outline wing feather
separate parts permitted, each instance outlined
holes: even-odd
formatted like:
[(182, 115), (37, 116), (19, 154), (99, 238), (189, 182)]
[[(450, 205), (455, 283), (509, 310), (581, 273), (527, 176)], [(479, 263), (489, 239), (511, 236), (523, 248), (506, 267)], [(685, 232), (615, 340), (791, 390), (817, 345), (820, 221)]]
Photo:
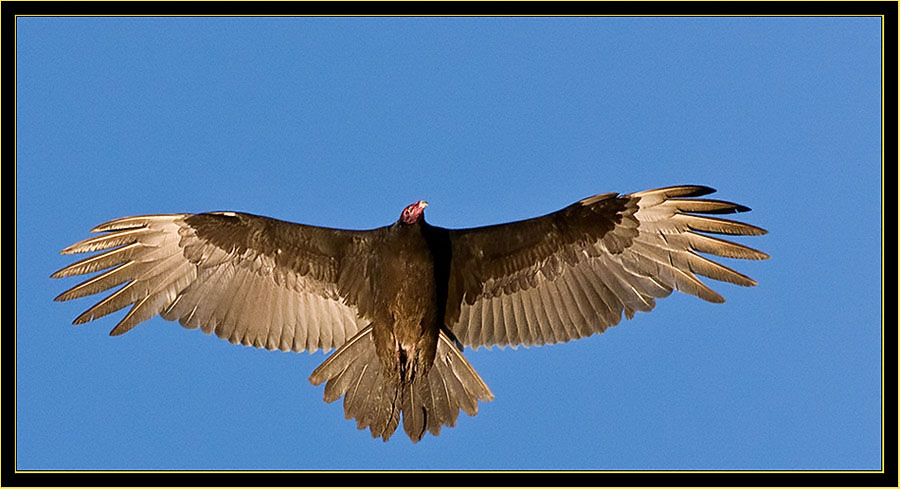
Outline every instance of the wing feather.
[[(64, 267), (50, 276), (58, 278), (101, 272), (57, 296), (56, 300), (65, 301), (92, 295), (126, 284), (76, 318), (75, 323), (85, 323), (132, 305), (110, 334), (121, 334), (157, 314), (168, 320), (176, 320), (189, 329), (199, 328), (229, 341), (263, 348), (301, 351), (334, 348), (360, 329), (360, 317), (371, 311), (369, 280), (364, 274), (372, 242), (384, 228), (367, 231), (349, 231), (302, 225), (241, 213), (208, 213), (135, 216), (108, 221), (91, 230), (102, 234), (81, 241), (62, 250), (63, 254), (101, 252)], [(338, 285), (338, 276), (343, 276), (347, 283)]]
[[(562, 331), (557, 329), (556, 325), (559, 321), (553, 301), (550, 298), (548, 289), (543, 283), (536, 289), (537, 293), (534, 297), (536, 303), (543, 317), (542, 326), (544, 335), (542, 344), (559, 342), (563, 341), (562, 336)], [(559, 334), (559, 339), (556, 338)]]
[(578, 267), (574, 267), (569, 275), (564, 281), (574, 302), (579, 314), (575, 326), (579, 336), (582, 337), (588, 336), (592, 333), (590, 329), (590, 324), (596, 315), (596, 313), (591, 306), (589, 301), (580, 285), (576, 276)]
[(511, 311), (509, 307), (509, 296), (505, 294), (497, 297), (495, 303), (499, 305), (499, 311), (500, 319), (499, 323), (502, 327), (498, 330), (499, 337), (514, 338), (518, 344), (519, 340), (520, 342), (518, 333), (515, 328), (511, 315), (510, 316)]
[(518, 294), (510, 296), (511, 307), (515, 325), (517, 329), (521, 343), (526, 346), (530, 346), (532, 343), (532, 335), (527, 321), (522, 303), (524, 299), (523, 294)]
[(698, 276), (745, 286), (757, 285), (753, 279), (700, 253), (729, 258), (761, 260), (769, 257), (764, 252), (702, 233), (755, 236), (767, 233), (761, 228), (719, 216), (749, 211), (748, 207), (720, 200), (697, 198), (715, 192), (709, 187), (690, 185), (656, 189), (627, 195), (602, 194), (582, 200), (559, 211), (533, 219), (480, 228), (448, 230), (451, 250), (450, 281), (445, 322), (464, 345), (475, 346), (558, 343), (598, 333), (620, 322), (623, 314), (630, 320), (637, 311), (645, 312), (655, 308), (655, 300), (678, 290), (714, 303), (725, 299), (700, 280)]
[(562, 321), (567, 330), (568, 337), (575, 338), (580, 338), (579, 325), (585, 320), (579, 311), (576, 303), (568, 287), (568, 279), (570, 274), (567, 275), (554, 282), (555, 290), (555, 298), (559, 299), (558, 308), (563, 315)]
[(619, 313), (615, 299), (612, 293), (603, 281), (601, 276), (591, 269), (590, 276), (586, 278), (587, 283), (592, 289), (598, 300), (598, 316), (600, 319), (601, 328), (605, 329), (606, 325), (616, 324), (616, 317)]
[(128, 275), (140, 273), (141, 269), (141, 265), (133, 261), (129, 261), (113, 269), (91, 278), (79, 284), (64, 292), (55, 298), (56, 301), (65, 301), (99, 293), (122, 284), (129, 280)]
[(486, 297), (483, 301), (481, 309), (481, 325), (475, 332), (481, 335), (479, 341), (483, 344), (495, 344), (492, 340), (492, 336), (494, 329), (495, 316), (493, 310), (493, 303), (496, 298), (490, 297)]
[(596, 317), (603, 315), (604, 309), (604, 304), (587, 277), (583, 266), (573, 267), (571, 280), (577, 286), (583, 306), (583, 315), (587, 320), (583, 327), (587, 328), (582, 332), (585, 337), (592, 334), (590, 327)]
[[(544, 343), (554, 343), (564, 341), (564, 338), (570, 334), (566, 329), (566, 324), (561, 315), (557, 303), (560, 299), (555, 295), (555, 284), (550, 281), (546, 282), (538, 289), (541, 294), (541, 305), (547, 317), (547, 325), (552, 338)], [(494, 341), (502, 341), (502, 339), (497, 339)]]
[(542, 336), (539, 316), (534, 306), (534, 288), (529, 289), (524, 289), (524, 292), (520, 296), (524, 322), (527, 326), (529, 333), (529, 337), (526, 345), (540, 345)]
[[(294, 322), (292, 325), (294, 332), (292, 336), (294, 350), (306, 350), (310, 349), (309, 339), (312, 328), (316, 327), (315, 316), (317, 312), (315, 308), (315, 299), (308, 295), (304, 294), (295, 306), (294, 311)], [(301, 311), (307, 312), (301, 315)]]
[(66, 254), (92, 252), (112, 248), (131, 243), (138, 242), (143, 238), (146, 238), (149, 232), (146, 228), (138, 228), (136, 229), (127, 229), (110, 234), (98, 236), (86, 239), (70, 246), (59, 252), (62, 254)]
[(89, 257), (81, 260), (58, 271), (51, 275), (51, 278), (60, 278), (69, 276), (86, 274), (123, 264), (135, 256), (138, 251), (145, 246), (138, 242), (133, 243), (120, 247), (103, 254)]
[(252, 307), (252, 305), (245, 303), (247, 292), (250, 287), (250, 271), (243, 269), (239, 269), (236, 274), (236, 281), (231, 284), (232, 286), (227, 294), (228, 299), (223, 306), (224, 315), (218, 323), (215, 332), (216, 336), (223, 339), (228, 340), (238, 321), (237, 317), (241, 312), (241, 308), (245, 307)]
[(306, 296), (309, 302), (310, 314), (306, 317), (307, 321), (306, 330), (306, 341), (307, 345), (306, 349), (310, 351), (315, 351), (319, 348), (317, 343), (322, 333), (321, 329), (321, 321), (324, 315), (322, 302), (315, 296)]

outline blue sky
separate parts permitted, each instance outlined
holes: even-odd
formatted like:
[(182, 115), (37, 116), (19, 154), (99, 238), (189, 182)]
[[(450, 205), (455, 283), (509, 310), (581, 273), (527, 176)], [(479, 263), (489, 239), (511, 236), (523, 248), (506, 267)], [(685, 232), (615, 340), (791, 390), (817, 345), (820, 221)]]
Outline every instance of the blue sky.
[[(878, 469), (881, 465), (881, 230), (880, 19), (867, 18), (18, 18), (17, 22), (16, 301), (16, 465), (18, 469)], [(325, 355), (272, 352), (236, 346), (156, 317), (119, 338), (107, 335), (124, 312), (76, 328), (70, 322), (99, 297), (58, 304), (51, 300), (77, 280), (50, 280), (49, 274), (73, 261), (57, 252), (108, 219), (135, 214), (239, 210), (303, 223), (360, 229), (392, 223), (406, 204), (426, 198), (429, 223), (465, 228), (546, 214), (596, 192), (629, 192), (686, 182), (713, 186), (719, 197), (754, 209), (741, 217), (771, 234), (740, 240), (773, 256), (766, 262), (727, 262), (760, 283), (754, 289), (714, 283), (727, 302), (715, 305), (678, 293), (603, 334), (571, 343), (535, 348), (466, 350), (466, 356), (497, 396), (476, 415), (414, 445), (400, 432), (386, 444), (344, 420), (341, 403), (323, 404), (323, 391), (306, 380)]]

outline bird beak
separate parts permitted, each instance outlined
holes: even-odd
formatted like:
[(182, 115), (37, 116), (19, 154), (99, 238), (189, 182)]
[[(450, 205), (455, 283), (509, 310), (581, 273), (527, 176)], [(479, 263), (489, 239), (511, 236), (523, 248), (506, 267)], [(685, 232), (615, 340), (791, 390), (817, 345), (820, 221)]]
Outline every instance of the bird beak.
[(423, 209), (428, 206), (428, 203), (425, 201), (420, 201), (418, 204), (419, 207)]

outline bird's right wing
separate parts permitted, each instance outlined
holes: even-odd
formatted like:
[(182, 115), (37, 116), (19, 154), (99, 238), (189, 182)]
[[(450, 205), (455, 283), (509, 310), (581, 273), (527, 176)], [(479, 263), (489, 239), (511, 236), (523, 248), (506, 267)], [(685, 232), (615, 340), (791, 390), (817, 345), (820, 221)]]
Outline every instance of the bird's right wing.
[(371, 241), (382, 228), (366, 231), (349, 231), (297, 224), (243, 213), (219, 212), (215, 213), (136, 216), (112, 220), (91, 230), (106, 233), (81, 241), (61, 251), (65, 254), (108, 250), (56, 271), (51, 277), (58, 278), (110, 269), (62, 293), (55, 300), (64, 301), (98, 293), (125, 283), (125, 285), (74, 319), (75, 324), (85, 323), (131, 305), (131, 309), (109, 334), (117, 335), (158, 314), (169, 320), (178, 320), (186, 328), (199, 328), (229, 341), (262, 348), (301, 351), (329, 350), (341, 345), (365, 325), (371, 298), (368, 260)]

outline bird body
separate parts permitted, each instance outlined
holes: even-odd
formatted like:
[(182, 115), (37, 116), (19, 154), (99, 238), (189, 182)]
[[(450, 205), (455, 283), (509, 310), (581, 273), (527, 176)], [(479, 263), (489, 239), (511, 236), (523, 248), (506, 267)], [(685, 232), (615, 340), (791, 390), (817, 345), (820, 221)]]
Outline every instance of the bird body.
[(383, 253), (393, 253), (396, 259), (396, 266), (386, 266), (380, 262), (375, 274), (382, 279), (375, 288), (386, 307), (378, 309), (375, 315), (373, 335), (378, 356), (383, 365), (398, 369), (399, 378), (405, 383), (412, 382), (417, 373), (426, 374), (434, 359), (439, 328), (438, 305), (434, 272), (434, 257), (423, 234), (427, 231), (421, 223), (397, 225), (400, 229), (382, 242)]
[(443, 426), (455, 426), (459, 410), (476, 415), (479, 401), (490, 401), (494, 395), (461, 353), (464, 346), (537, 345), (568, 341), (602, 332), (638, 311), (651, 311), (656, 300), (677, 289), (715, 303), (725, 300), (697, 278), (696, 274), (745, 286), (755, 285), (755, 281), (696, 252), (743, 259), (766, 259), (769, 255), (707, 234), (760, 235), (764, 229), (717, 216), (750, 209), (730, 202), (696, 198), (712, 192), (707, 186), (677, 186), (623, 195), (608, 193), (583, 199), (554, 213), (523, 221), (466, 229), (444, 229), (425, 222), (423, 200), (407, 206), (395, 224), (364, 231), (334, 229), (293, 223), (237, 212), (137, 216), (113, 220), (92, 229), (102, 234), (67, 247), (62, 254), (103, 251), (53, 273), (53, 278), (104, 271), (59, 295), (56, 300), (71, 300), (125, 284), (75, 319), (77, 325), (132, 306), (110, 334), (117, 335), (156, 315), (244, 345), (270, 349), (308, 351), (337, 349), (309, 376), (313, 385), (325, 384), (324, 398), (328, 403), (343, 397), (345, 417), (356, 419), (358, 426), (387, 441), (403, 420), (404, 430), (414, 443), (428, 431), (437, 436)]

